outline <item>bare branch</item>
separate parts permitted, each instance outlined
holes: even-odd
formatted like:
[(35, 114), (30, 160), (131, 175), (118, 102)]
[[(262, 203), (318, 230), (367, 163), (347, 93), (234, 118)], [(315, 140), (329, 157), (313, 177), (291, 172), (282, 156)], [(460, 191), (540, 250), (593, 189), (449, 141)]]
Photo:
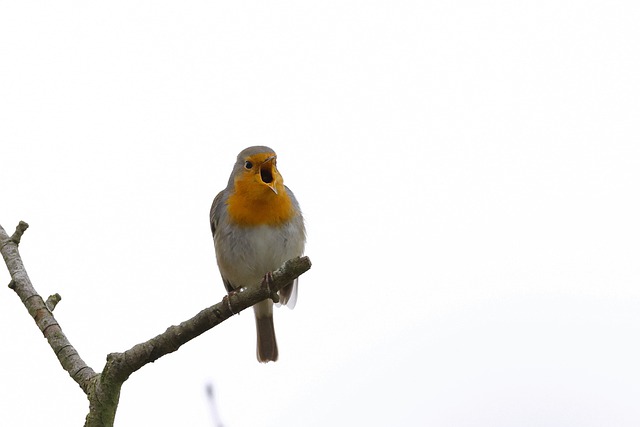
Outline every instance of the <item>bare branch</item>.
[(111, 426), (113, 421), (121, 387), (133, 372), (165, 355), (177, 350), (184, 344), (221, 323), (232, 316), (271, 296), (303, 273), (310, 269), (311, 263), (308, 257), (299, 257), (288, 261), (279, 269), (273, 272), (273, 281), (270, 287), (262, 286), (254, 288), (249, 288), (225, 297), (218, 303), (203, 310), (190, 319), (174, 326), (170, 326), (165, 332), (143, 343), (138, 344), (122, 353), (112, 353), (108, 355), (106, 365), (94, 384), (94, 388), (90, 390), (89, 397), (91, 407), (85, 426)]
[(272, 280), (265, 280), (261, 286), (253, 288), (244, 288), (223, 298), (220, 302), (203, 310), (190, 319), (169, 328), (161, 334), (122, 353), (109, 353), (102, 373), (97, 374), (81, 358), (62, 331), (52, 312), (56, 305), (61, 299), (59, 294), (51, 295), (45, 303), (33, 287), (22, 262), (18, 249), (18, 244), (28, 225), (21, 221), (13, 236), (9, 237), (0, 225), (0, 250), (11, 275), (9, 287), (16, 292), (51, 346), (63, 367), (80, 386), (90, 401), (90, 410), (86, 418), (85, 427), (112, 427), (115, 417), (122, 385), (133, 372), (165, 355), (177, 350), (184, 344), (245, 309), (263, 300), (270, 298), (277, 302), (278, 298), (277, 292), (299, 276), (310, 269), (311, 263), (308, 257), (299, 257), (288, 261), (280, 268), (272, 273)]
[(225, 296), (221, 302), (203, 310), (192, 318), (177, 325), (169, 327), (165, 332), (151, 339), (144, 343), (138, 344), (123, 353), (113, 353), (109, 355), (115, 360), (119, 359), (126, 360), (119, 374), (127, 377), (141, 367), (167, 354), (175, 351), (182, 345), (219, 324), (230, 317), (255, 304), (270, 297), (293, 280), (311, 268), (311, 263), (308, 257), (298, 257), (288, 261), (279, 269), (273, 272), (273, 281), (270, 289), (264, 286), (245, 289), (230, 296)]
[(29, 225), (21, 220), (13, 236), (9, 237), (4, 229), (0, 225), (0, 250), (12, 278), (10, 286), (20, 298), (48, 342), (62, 366), (83, 390), (87, 393), (90, 381), (96, 374), (82, 359), (66, 337), (54, 316), (41, 297), (34, 288), (23, 264), (18, 249), (18, 244), (24, 232)]

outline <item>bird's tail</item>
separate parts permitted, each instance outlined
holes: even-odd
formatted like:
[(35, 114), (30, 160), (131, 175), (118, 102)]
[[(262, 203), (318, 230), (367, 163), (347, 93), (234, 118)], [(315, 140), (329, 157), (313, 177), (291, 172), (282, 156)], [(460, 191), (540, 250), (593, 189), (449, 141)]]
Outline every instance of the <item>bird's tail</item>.
[(271, 361), (276, 361), (278, 357), (278, 351), (272, 314), (269, 314), (261, 318), (256, 315), (257, 342), (257, 358), (259, 362), (264, 363)]

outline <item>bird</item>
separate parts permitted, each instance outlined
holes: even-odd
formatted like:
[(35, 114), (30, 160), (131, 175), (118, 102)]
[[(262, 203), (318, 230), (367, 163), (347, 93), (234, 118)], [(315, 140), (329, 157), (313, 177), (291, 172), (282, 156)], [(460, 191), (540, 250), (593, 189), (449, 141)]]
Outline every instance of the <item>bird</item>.
[[(306, 239), (305, 225), (298, 201), (291, 190), (284, 185), (283, 178), (276, 166), (277, 157), (274, 150), (266, 146), (252, 146), (241, 151), (238, 155), (226, 187), (214, 198), (210, 212), (210, 222), (214, 243), (217, 263), (227, 292), (232, 293), (246, 287), (255, 286), (271, 278), (270, 274), (287, 260), (303, 255)], [(257, 336), (257, 360), (263, 364), (279, 358), (273, 319), (273, 300), (267, 299), (253, 305)], [(297, 300), (297, 278), (279, 291), (279, 304), (293, 308)]]

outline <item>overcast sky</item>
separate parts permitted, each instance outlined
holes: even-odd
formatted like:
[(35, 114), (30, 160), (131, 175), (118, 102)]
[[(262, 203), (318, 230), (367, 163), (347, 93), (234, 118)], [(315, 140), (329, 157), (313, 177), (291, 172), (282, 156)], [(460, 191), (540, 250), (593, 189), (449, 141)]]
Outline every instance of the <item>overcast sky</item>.
[[(210, 202), (226, 183), (237, 153), (251, 144), (274, 147), (285, 183), (298, 195), (306, 220), (312, 269), (301, 278), (297, 308), (274, 313), (281, 360), (268, 366), (256, 363), (253, 314), (244, 312), (135, 374), (123, 385), (116, 426), (212, 426), (204, 385), (214, 383), (220, 416), (226, 427), (249, 426), (636, 426), (640, 424), (640, 200), (640, 25), (640, 5), (632, 1), (440, 2), (412, 1), (282, 1), (186, 2), (113, 0), (106, 2), (0, 2), (0, 223), (10, 234), (20, 219), (31, 225), (19, 246), (29, 275), (43, 298), (57, 291), (64, 297), (54, 312), (63, 329), (87, 363), (100, 372), (108, 352), (123, 351), (219, 301), (225, 293), (216, 265), (208, 221)], [(82, 426), (88, 407), (84, 394), (63, 370), (16, 295), (6, 287), (10, 275), (0, 267), (0, 424), (10, 426)]]

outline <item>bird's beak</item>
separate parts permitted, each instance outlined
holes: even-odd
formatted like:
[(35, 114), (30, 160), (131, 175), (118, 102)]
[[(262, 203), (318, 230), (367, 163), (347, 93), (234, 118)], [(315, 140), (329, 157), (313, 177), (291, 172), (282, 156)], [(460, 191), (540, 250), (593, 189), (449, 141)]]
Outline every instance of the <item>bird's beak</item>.
[(275, 194), (278, 194), (275, 184), (276, 171), (275, 168), (275, 161), (276, 157), (275, 155), (266, 159), (260, 166), (260, 175), (262, 182), (268, 186)]

